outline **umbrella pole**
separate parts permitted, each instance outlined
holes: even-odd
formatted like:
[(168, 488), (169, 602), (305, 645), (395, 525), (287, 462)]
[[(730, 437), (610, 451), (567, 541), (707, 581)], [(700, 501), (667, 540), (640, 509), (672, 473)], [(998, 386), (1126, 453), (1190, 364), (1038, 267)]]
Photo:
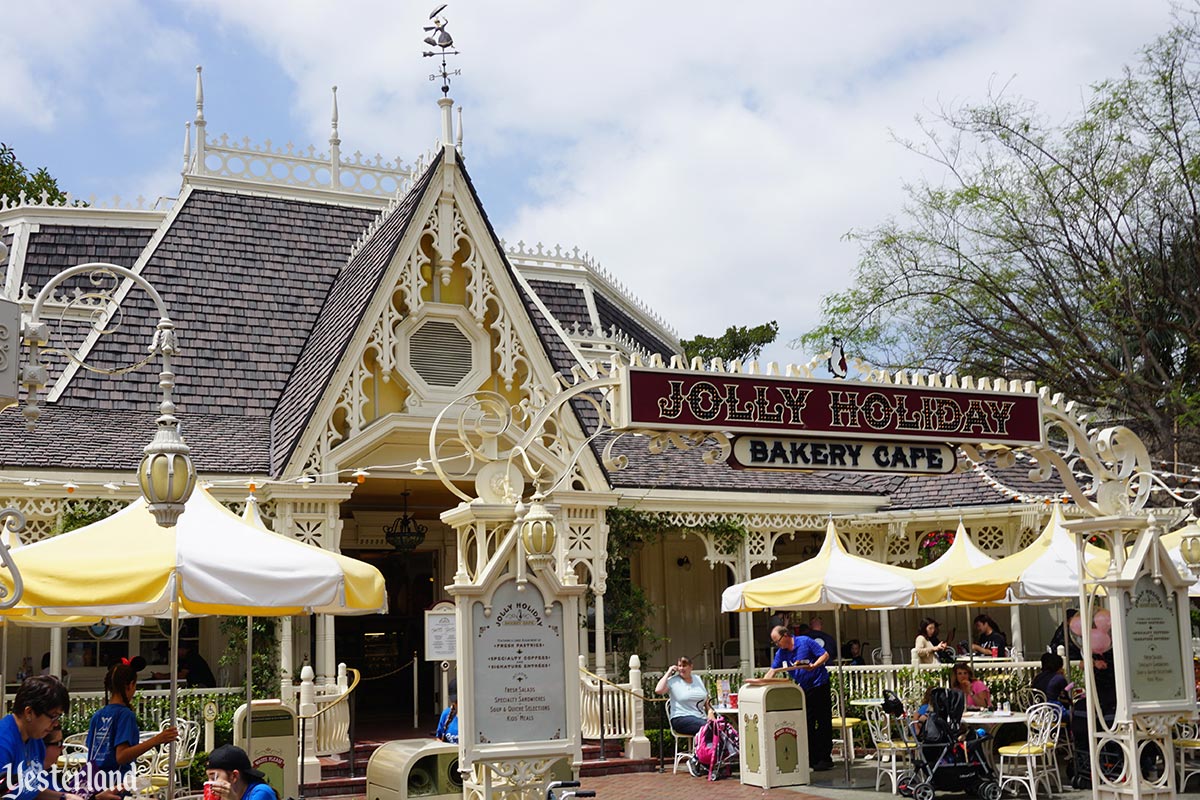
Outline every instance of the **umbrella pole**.
[(838, 685), (839, 719), (841, 727), (844, 774), (846, 785), (850, 786), (850, 764), (853, 757), (853, 752), (848, 750), (849, 746), (847, 731), (845, 693), (845, 677), (843, 660), (840, 656), (842, 637), (840, 623), (840, 606), (834, 609), (835, 615), (835, 637), (838, 650), (836, 661), (836, 667), (838, 675)]
[(246, 753), (250, 756), (252, 744), (252, 711), (253, 689), (252, 661), (253, 645), (252, 641), (253, 635), (253, 618), (250, 614), (246, 616), (246, 682), (245, 691), (247, 712), (246, 713), (246, 733), (244, 739)]
[[(179, 605), (177, 597), (171, 604), (171, 625), (169, 667), (169, 724), (175, 725), (177, 720), (177, 713), (178, 653)], [(167, 797), (172, 799), (175, 795), (175, 770), (173, 766), (176, 762), (177, 750), (177, 742), (173, 739), (169, 745), (169, 752), (168, 757), (171, 767), (168, 771), (168, 788)]]
[(3, 624), (2, 643), (0, 643), (0, 710), (7, 708), (6, 685), (8, 678), (7, 668), (8, 660), (8, 650), (10, 622), (5, 620)]

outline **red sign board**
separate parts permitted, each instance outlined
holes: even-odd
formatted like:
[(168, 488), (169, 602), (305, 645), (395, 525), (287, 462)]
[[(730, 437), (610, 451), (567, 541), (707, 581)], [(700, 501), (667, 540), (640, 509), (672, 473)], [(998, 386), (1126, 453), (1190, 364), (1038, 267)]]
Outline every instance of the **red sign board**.
[(989, 443), (1032, 446), (1043, 441), (1039, 397), (1031, 394), (907, 386), (847, 381), (630, 368), (624, 371), (621, 395), (624, 408), (618, 409), (620, 427), (832, 435), (850, 438), (887, 438), (962, 443)]

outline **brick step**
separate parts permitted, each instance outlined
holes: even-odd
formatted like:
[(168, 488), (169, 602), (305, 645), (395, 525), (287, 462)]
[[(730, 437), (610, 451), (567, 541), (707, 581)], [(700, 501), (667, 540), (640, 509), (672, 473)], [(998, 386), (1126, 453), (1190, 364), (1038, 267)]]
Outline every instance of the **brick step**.
[(364, 774), (359, 777), (353, 778), (346, 777), (326, 779), (315, 782), (306, 782), (301, 788), (301, 794), (306, 797), (323, 797), (323, 798), (344, 796), (365, 797), (366, 793), (366, 779)]
[[(604, 754), (607, 759), (622, 758), (624, 750), (624, 740), (616, 739), (605, 739), (604, 744)], [(600, 741), (588, 739), (582, 741), (581, 754), (583, 760), (598, 760), (601, 752)]]
[(593, 760), (585, 760), (580, 764), (580, 777), (596, 777), (606, 775), (657, 772), (659, 764), (658, 759), (630, 759), (616, 758), (603, 761)]

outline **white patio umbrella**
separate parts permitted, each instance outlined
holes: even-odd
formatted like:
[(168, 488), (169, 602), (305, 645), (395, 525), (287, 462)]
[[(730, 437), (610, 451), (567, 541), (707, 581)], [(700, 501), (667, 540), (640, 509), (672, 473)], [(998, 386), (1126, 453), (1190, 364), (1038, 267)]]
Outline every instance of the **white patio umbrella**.
[[(722, 593), (722, 611), (735, 612), (765, 609), (833, 609), (835, 613), (835, 639), (841, 643), (840, 611), (843, 606), (866, 608), (884, 608), (934, 602), (946, 599), (946, 583), (934, 577), (921, 576), (914, 570), (884, 564), (847, 553), (831, 517), (820, 551), (812, 558), (794, 566), (729, 587)], [(844, 711), (844, 675), (836, 652), (829, 657), (837, 659), (839, 704)], [(844, 759), (846, 780), (849, 781), (849, 759)], [(845, 738), (845, 716), (843, 712), (843, 738)]]
[[(1200, 524), (1194, 521), (1185, 526), (1161, 537), (1162, 544), (1166, 548), (1171, 559), (1182, 574), (1197, 577), (1195, 573), (1187, 563), (1181, 552), (1181, 546), (1185, 535), (1200, 533)], [(1189, 597), (1200, 597), (1200, 579), (1193, 582), (1188, 591)]]
[[(141, 498), (116, 514), (85, 527), (16, 550), (12, 555), (25, 583), (21, 601), (3, 614), (10, 617), (113, 616), (137, 615), (172, 619), (169, 674), (177, 675), (179, 615), (280, 616), (311, 613), (344, 614), (382, 613), (387, 610), (383, 576), (371, 565), (273, 533), (228, 511), (203, 488), (195, 489), (175, 527), (160, 528)], [(177, 686), (171, 681), (170, 716), (176, 718)], [(174, 792), (174, 771), (170, 772), (168, 791)], [(11, 590), (11, 578), (0, 576)]]

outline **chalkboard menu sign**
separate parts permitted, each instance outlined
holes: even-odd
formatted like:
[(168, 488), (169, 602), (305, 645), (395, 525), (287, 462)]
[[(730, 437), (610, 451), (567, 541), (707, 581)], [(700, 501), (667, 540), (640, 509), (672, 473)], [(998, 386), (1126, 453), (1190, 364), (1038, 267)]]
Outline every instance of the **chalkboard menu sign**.
[(477, 743), (543, 741), (567, 738), (562, 603), (553, 602), (548, 612), (542, 594), (532, 582), (519, 591), (515, 580), (509, 580), (498, 587), (491, 600), (491, 613), (485, 616), (483, 603), (473, 602), (471, 634), (475, 640), (473, 663), (475, 718), (477, 722)]
[(456, 661), (457, 625), (455, 607), (452, 603), (442, 601), (438, 603), (431, 609), (425, 611), (425, 661)]
[(1130, 667), (1132, 698), (1136, 702), (1183, 700), (1186, 696), (1186, 691), (1179, 626), (1174, 599), (1162, 584), (1155, 581), (1151, 575), (1145, 574), (1138, 579), (1134, 586), (1126, 626)]

